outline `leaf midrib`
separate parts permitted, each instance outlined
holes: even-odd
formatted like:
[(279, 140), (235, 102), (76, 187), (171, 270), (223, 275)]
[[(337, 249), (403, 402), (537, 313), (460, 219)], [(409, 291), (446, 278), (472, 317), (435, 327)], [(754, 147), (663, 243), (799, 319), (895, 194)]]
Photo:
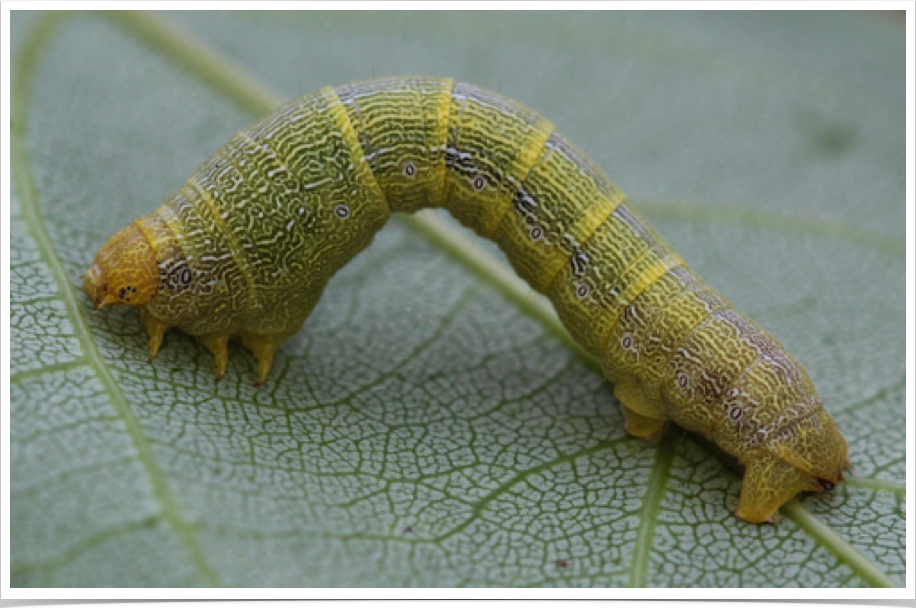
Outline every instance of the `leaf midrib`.
[[(31, 175), (29, 158), (22, 140), (22, 132), (25, 128), (32, 82), (39, 56), (51, 40), (53, 34), (63, 22), (67, 13), (47, 13), (41, 17), (29, 39), (25, 42), (15, 67), (11, 111), (16, 127), (11, 130), (11, 164), (20, 194), (23, 216), (30, 229), (41, 259), (47, 266), (58, 289), (69, 319), (84, 352), (85, 363), (94, 369), (114, 409), (118, 413), (137, 452), (137, 458), (149, 480), (153, 495), (160, 506), (162, 517), (173, 530), (190, 554), (190, 559), (203, 579), (212, 586), (220, 586), (220, 580), (207, 561), (194, 529), (184, 518), (150, 445), (120, 388), (91, 337), (82, 306), (78, 302), (63, 266), (55, 252), (41, 216)], [(105, 531), (100, 537), (107, 537), (122, 529)], [(134, 522), (123, 529), (143, 524)]]

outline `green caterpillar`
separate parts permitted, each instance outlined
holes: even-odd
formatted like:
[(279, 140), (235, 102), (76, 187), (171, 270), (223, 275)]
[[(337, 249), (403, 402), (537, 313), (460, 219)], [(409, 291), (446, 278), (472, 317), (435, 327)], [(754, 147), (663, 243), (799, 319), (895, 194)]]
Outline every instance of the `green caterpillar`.
[(582, 346), (599, 359), (622, 405), (628, 433), (655, 440), (668, 420), (708, 437), (747, 466), (737, 515), (750, 522), (776, 521), (778, 508), (800, 491), (833, 489), (848, 464), (846, 444), (804, 369), (773, 337), (741, 314), (687, 267), (679, 255), (624, 203), (625, 196), (543, 117), (499, 95), (448, 79), (412, 77), (381, 79), (323, 89), (289, 103), (240, 132), (211, 157), (158, 210), (116, 233), (102, 248), (83, 279), (85, 291), (98, 309), (115, 304), (139, 306), (154, 357), (169, 326), (192, 334), (214, 354), (221, 378), (226, 371), (228, 339), (237, 334), (258, 359), (259, 384), (265, 382), (277, 348), (299, 331), (334, 273), (367, 246), (393, 213), (442, 206), (467, 227), (499, 244), (520, 276), (552, 301), (564, 325)]

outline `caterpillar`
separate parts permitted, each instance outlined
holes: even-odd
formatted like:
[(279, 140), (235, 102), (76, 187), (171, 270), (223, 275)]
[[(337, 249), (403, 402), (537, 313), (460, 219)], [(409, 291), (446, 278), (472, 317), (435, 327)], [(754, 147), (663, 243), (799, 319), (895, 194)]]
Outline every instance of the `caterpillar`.
[(385, 78), (322, 89), (286, 104), (235, 135), (154, 212), (117, 232), (103, 245), (82, 282), (96, 310), (116, 304), (138, 307), (150, 338), (150, 360), (158, 353), (167, 328), (175, 327), (196, 337), (213, 355), (221, 378), (226, 374), (228, 340), (237, 335), (258, 360), (258, 384), (265, 383), (277, 348), (299, 331), (333, 274), (368, 245), (393, 213), (441, 207), (479, 235), (497, 242), (520, 277), (551, 300), (567, 331), (600, 362), (622, 407), (626, 432), (656, 442), (668, 420), (704, 436), (741, 461), (745, 468), (737, 515), (748, 522), (776, 522), (779, 508), (799, 492), (831, 490), (843, 478), (842, 469), (849, 466), (847, 445), (801, 364), (772, 337), (697, 276), (663, 238), (627, 205), (623, 193), (543, 117), (497, 94), (449, 79), (419, 76)]

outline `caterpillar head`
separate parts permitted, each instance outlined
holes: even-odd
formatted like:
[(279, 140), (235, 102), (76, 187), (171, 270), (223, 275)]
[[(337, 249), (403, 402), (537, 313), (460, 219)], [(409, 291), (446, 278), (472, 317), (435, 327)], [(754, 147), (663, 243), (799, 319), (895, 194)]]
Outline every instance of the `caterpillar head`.
[(132, 306), (141, 306), (151, 301), (158, 293), (160, 278), (154, 252), (148, 240), (136, 225), (131, 225), (114, 234), (99, 251), (92, 266), (82, 277), (85, 292), (97, 310), (116, 304), (122, 304)]

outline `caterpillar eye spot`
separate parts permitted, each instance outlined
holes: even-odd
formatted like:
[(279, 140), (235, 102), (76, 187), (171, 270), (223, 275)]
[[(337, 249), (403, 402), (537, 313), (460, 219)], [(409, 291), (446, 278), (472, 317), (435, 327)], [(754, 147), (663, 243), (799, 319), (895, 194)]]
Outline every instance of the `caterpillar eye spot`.
[(404, 166), (403, 171), (404, 175), (409, 178), (413, 178), (416, 175), (417, 171), (416, 167), (413, 162), (408, 161)]
[(682, 389), (686, 389), (689, 385), (689, 380), (686, 374), (680, 374), (677, 378), (677, 382), (678, 386)]
[(531, 239), (536, 241), (542, 238), (543, 234), (543, 229), (538, 226), (533, 226), (529, 232)]
[(632, 335), (628, 334), (623, 336), (621, 341), (621, 345), (624, 349), (628, 350), (633, 347), (633, 339)]
[(350, 212), (349, 208), (345, 205), (339, 205), (334, 208), (334, 213), (338, 218), (343, 219), (348, 219), (350, 216)]
[(476, 176), (472, 181), (472, 185), (474, 189), (479, 192), (485, 188), (487, 183), (486, 179), (482, 176)]
[(160, 289), (164, 289), (175, 293), (179, 293), (185, 290), (193, 281), (193, 274), (184, 259), (178, 259), (160, 265), (159, 269), (160, 281)]
[(590, 289), (588, 285), (584, 284), (577, 285), (576, 292), (577, 296), (581, 299), (589, 295)]
[(729, 412), (729, 416), (731, 420), (736, 421), (740, 419), (742, 415), (742, 410), (738, 407), (733, 407)]

